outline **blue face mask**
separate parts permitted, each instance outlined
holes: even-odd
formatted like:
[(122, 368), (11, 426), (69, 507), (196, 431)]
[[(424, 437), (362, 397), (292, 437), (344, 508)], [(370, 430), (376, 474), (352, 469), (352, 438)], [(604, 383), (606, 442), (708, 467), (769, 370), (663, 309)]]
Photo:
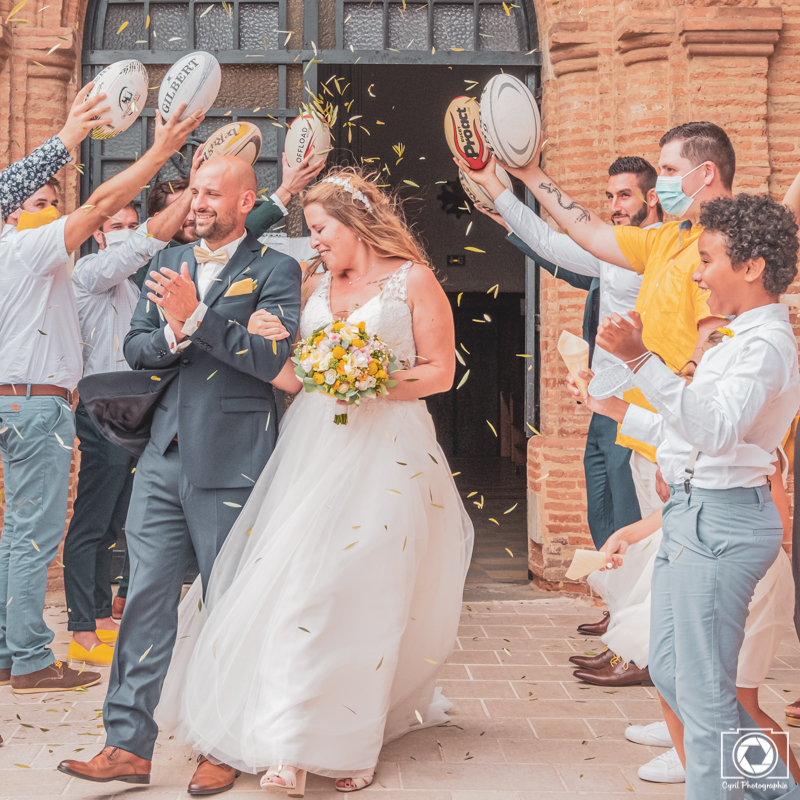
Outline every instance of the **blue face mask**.
[(682, 186), (683, 179), (709, 162), (703, 162), (682, 176), (659, 176), (656, 183), (655, 190), (662, 207), (667, 214), (682, 217), (689, 209), (695, 196), (705, 187), (704, 183), (692, 196), (687, 196), (684, 192)]

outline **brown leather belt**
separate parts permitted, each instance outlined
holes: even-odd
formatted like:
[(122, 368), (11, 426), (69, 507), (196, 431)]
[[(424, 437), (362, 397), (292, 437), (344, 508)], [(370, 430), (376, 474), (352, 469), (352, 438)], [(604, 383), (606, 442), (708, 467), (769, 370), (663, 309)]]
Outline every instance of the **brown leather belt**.
[[(71, 393), (65, 388), (54, 385), (30, 385), (30, 396), (58, 396), (64, 398), (69, 402), (71, 398)], [(0, 384), (0, 396), (16, 396), (24, 399), (27, 394), (27, 384), (18, 384), (14, 385), (6, 384)]]

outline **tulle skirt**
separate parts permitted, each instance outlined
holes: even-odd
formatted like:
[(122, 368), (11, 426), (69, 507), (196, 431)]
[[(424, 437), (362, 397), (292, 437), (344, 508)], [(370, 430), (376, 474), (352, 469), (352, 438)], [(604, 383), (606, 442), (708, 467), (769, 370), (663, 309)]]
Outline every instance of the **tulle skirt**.
[(277, 446), (216, 561), (204, 605), (198, 582), (181, 604), (177, 644), (156, 717), (160, 725), (200, 752), (251, 774), (286, 763), (329, 777), (344, 777), (375, 766), (382, 744), (410, 731), (444, 722), (449, 704), (434, 687), (440, 667), (454, 646), (474, 532), (457, 491), (424, 402), (377, 399), (349, 409), (346, 427), (332, 423), (339, 408), (326, 396), (317, 393), (298, 396), (285, 416)]

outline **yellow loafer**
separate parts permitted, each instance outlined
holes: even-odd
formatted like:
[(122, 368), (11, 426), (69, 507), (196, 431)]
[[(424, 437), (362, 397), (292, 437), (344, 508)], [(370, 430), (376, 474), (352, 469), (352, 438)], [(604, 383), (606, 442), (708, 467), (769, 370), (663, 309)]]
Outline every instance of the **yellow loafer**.
[(74, 662), (81, 662), (94, 665), (105, 666), (110, 666), (113, 660), (114, 650), (110, 645), (104, 643), (89, 650), (78, 644), (75, 640), (71, 640), (69, 646), (67, 656), (67, 660)]
[(118, 635), (118, 631), (114, 630), (97, 629), (95, 632), (99, 639), (103, 642), (107, 644), (113, 644), (117, 641)]

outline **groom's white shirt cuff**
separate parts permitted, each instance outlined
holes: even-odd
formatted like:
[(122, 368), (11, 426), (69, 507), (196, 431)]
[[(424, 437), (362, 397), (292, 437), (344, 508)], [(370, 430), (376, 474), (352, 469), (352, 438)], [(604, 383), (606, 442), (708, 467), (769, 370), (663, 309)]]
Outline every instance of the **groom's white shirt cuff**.
[[(186, 321), (181, 329), (183, 334), (187, 336), (191, 336), (201, 324), (209, 307), (205, 303), (200, 302), (195, 310), (192, 314)], [(190, 338), (180, 343), (177, 342), (176, 338), (171, 326), (167, 325), (163, 331), (171, 353), (179, 353), (186, 349), (191, 343)]]

